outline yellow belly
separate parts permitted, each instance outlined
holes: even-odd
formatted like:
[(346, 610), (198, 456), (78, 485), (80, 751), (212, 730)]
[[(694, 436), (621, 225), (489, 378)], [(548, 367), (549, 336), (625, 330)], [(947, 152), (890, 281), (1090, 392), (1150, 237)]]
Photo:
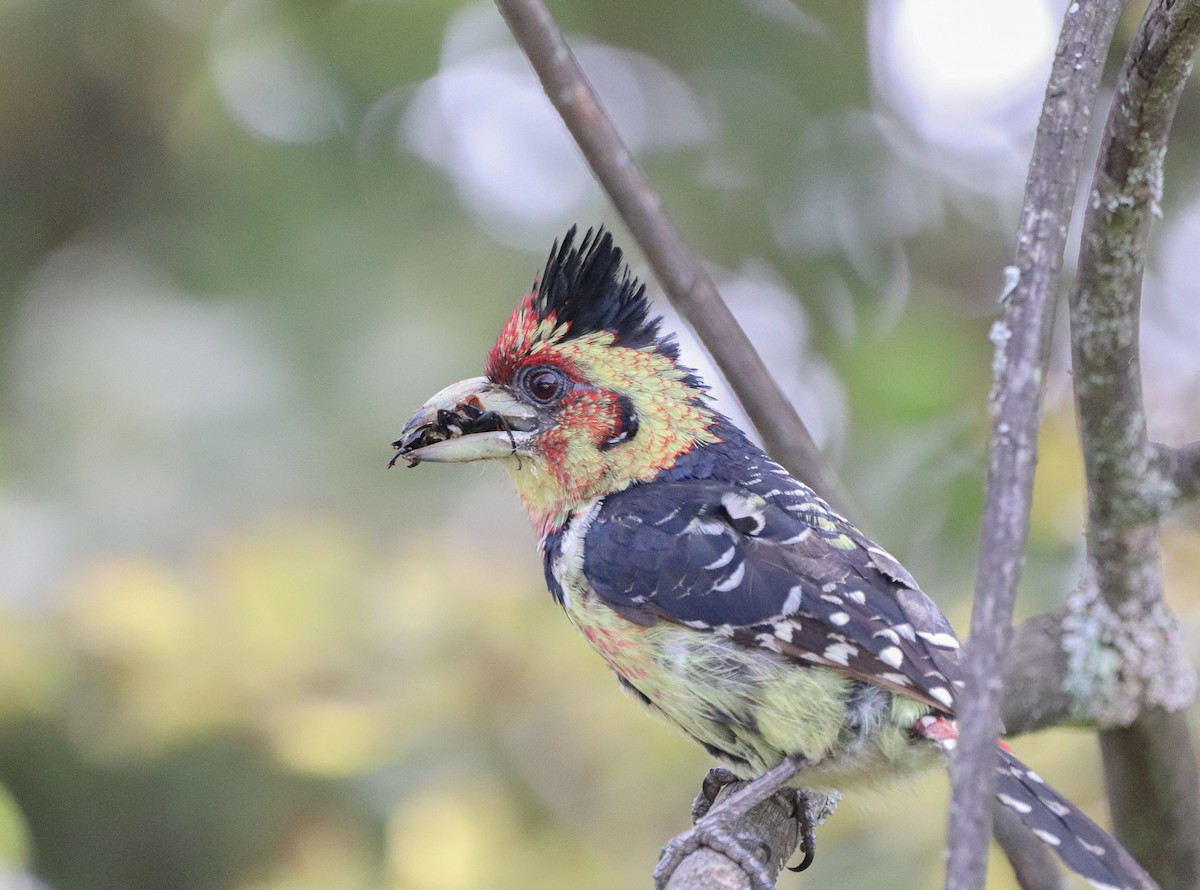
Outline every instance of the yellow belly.
[(749, 648), (719, 634), (662, 621), (647, 627), (625, 619), (591, 595), (563, 600), (569, 618), (613, 669), (653, 711), (705, 747), (742, 778), (754, 777), (778, 763), (785, 755), (800, 754), (812, 765), (797, 777), (796, 784), (816, 788), (846, 788), (864, 780), (877, 781), (881, 773), (902, 773), (935, 764), (941, 756), (933, 745), (913, 738), (909, 728), (928, 708), (880, 689), (869, 689), (834, 670), (807, 665), (762, 648)]

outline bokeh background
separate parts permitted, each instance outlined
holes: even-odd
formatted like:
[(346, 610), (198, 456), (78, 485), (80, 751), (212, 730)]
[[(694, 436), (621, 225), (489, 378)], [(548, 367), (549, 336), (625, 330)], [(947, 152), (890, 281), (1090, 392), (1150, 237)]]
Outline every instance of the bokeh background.
[[(502, 471), (471, 467), (384, 468), (403, 419), (436, 388), (477, 372), (497, 328), (567, 225), (607, 223), (629, 244), (489, 3), (440, 0), (5, 0), (0, 3), (0, 888), (384, 889), (647, 887), (659, 844), (682, 829), (706, 760), (627, 701), (546, 596), (532, 537)], [(551, 5), (664, 200), (848, 483), (857, 519), (906, 563), (962, 629), (967, 623), (980, 502), (991, 351), (986, 335), (1010, 259), (1024, 172), (1063, 0), (688, 0), (558, 0)], [(1179, 113), (1147, 285), (1145, 364), (1153, 435), (1174, 443), (1200, 437), (1200, 90), (1190, 90)], [(820, 837), (816, 866), (781, 886), (938, 887), (947, 783), (933, 776), (847, 801)], [(1077, 577), (1082, 479), (1060, 329), (1021, 607), (1027, 615), (1057, 603)], [(1017, 744), (1041, 772), (1103, 819), (1095, 749), (1087, 733), (1058, 730)], [(1200, 648), (1200, 532), (1194, 511), (1167, 524), (1169, 594), (1193, 654)], [(1118, 36), (1117, 63), (1141, 10), (1133, 10)], [(685, 333), (687, 359), (716, 377)], [(1004, 865), (993, 862), (993, 887), (1012, 887)]]

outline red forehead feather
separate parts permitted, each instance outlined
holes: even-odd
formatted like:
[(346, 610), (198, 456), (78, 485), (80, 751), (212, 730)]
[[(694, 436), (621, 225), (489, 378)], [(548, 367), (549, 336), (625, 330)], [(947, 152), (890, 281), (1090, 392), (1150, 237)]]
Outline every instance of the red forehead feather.
[(551, 312), (544, 318), (539, 316), (533, 304), (536, 291), (536, 284), (535, 291), (525, 296), (519, 303), (504, 325), (489, 354), (485, 367), (485, 374), (495, 382), (504, 383), (510, 381), (516, 370), (529, 355), (533, 347), (550, 331), (556, 328), (555, 312)]

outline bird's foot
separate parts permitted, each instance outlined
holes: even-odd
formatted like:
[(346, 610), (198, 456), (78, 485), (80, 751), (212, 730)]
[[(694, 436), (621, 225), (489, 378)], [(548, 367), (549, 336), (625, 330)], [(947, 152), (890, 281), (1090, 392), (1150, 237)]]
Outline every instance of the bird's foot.
[(722, 767), (717, 767), (709, 770), (703, 781), (701, 790), (693, 802), (691, 809), (691, 814), (694, 822), (701, 820), (712, 808), (716, 801), (717, 796), (722, 789), (739, 781), (738, 777), (731, 771)]
[[(715, 803), (717, 796), (725, 786), (738, 782), (737, 777), (725, 769), (709, 770), (692, 810), (695, 823), (692, 829), (669, 842), (664, 848), (654, 873), (656, 888), (664, 890), (672, 875), (686, 857), (701, 847), (707, 847), (724, 855), (742, 869), (754, 890), (773, 890), (773, 875), (767, 870), (773, 854), (763, 838), (738, 829), (738, 825), (754, 807), (782, 791), (799, 816), (802, 826), (810, 822), (805, 805), (807, 798), (800, 798), (786, 785), (806, 763), (802, 757), (796, 755), (787, 758), (763, 775), (728, 794), (720, 803)], [(806, 843), (805, 868), (811, 859), (811, 825), (803, 833)]]
[(723, 806), (712, 807), (709, 801), (708, 813), (696, 822), (692, 829), (674, 838), (663, 847), (659, 862), (654, 872), (656, 890), (664, 890), (675, 871), (686, 857), (702, 847), (706, 847), (722, 854), (736, 864), (747, 877), (753, 890), (773, 890), (774, 882), (765, 864), (770, 858), (771, 852), (763, 840), (752, 833), (736, 831), (740, 814), (727, 812)]

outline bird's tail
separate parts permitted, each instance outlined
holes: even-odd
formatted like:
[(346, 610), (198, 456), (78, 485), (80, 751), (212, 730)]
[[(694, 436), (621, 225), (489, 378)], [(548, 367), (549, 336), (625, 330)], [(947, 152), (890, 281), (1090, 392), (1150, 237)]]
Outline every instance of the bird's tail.
[(998, 756), (997, 799), (1016, 814), (1024, 826), (1050, 847), (1066, 866), (1100, 890), (1157, 890), (1157, 886), (1122, 846), (1012, 754), (1002, 742), (997, 745)]

